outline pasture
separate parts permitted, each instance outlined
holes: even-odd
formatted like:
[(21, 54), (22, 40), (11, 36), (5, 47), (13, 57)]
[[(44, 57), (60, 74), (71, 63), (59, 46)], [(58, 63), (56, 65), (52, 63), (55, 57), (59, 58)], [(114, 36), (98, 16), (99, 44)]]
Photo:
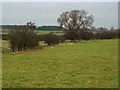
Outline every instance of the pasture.
[[(17, 53), (13, 54), (6, 51), (5, 52), (2, 57), (2, 68), (3, 74), (2, 78), (3, 82), (2, 81), (3, 88), (99, 88), (114, 88), (118, 87), (118, 40), (116, 39), (113, 39), (109, 40), (92, 40), (87, 42), (67, 43), (66, 43), (51, 47), (46, 47), (41, 49), (35, 50), (24, 51)], [(3, 51), (9, 49), (8, 46), (8, 42), (4, 41), (3, 44)]]
[[(63, 31), (59, 30), (50, 30), (52, 31), (48, 30), (34, 30), (35, 33), (42, 34), (47, 34), (51, 32), (56, 33), (63, 33)], [(8, 34), (9, 30), (10, 29), (0, 29), (0, 33), (3, 34)]]
[(54, 31), (53, 29), (53, 31), (47, 30), (35, 30), (35, 33), (40, 34), (44, 34), (53, 33), (59, 35), (65, 34), (64, 33), (63, 31), (59, 31), (58, 29), (58, 31)]

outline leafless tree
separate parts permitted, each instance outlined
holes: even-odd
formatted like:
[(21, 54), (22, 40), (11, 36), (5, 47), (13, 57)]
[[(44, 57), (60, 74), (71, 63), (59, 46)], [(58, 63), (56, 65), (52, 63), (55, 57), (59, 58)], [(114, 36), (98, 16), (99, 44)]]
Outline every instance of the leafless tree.
[(89, 15), (87, 14), (89, 13), (84, 10), (70, 10), (72, 11), (67, 11), (62, 13), (58, 19), (57, 22), (58, 20), (59, 25), (65, 29), (70, 30), (79, 30), (85, 28), (83, 29), (90, 28), (91, 28), (93, 21), (94, 23), (94, 19), (93, 15)]

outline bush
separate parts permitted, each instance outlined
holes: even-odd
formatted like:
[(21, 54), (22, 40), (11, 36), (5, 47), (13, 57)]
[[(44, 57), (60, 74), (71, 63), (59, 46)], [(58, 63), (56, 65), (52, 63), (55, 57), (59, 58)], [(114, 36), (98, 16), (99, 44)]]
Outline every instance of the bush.
[(71, 40), (71, 42), (74, 42), (79, 39), (79, 33), (78, 32), (73, 30), (68, 30), (70, 31), (66, 31), (64, 36), (66, 40), (67, 39)]
[(2, 35), (2, 40), (8, 40), (8, 35), (7, 34), (4, 34), (0, 35), (1, 37)]
[(96, 39), (113, 39), (118, 37), (118, 33), (115, 29), (115, 31), (107, 31), (97, 32), (95, 36), (96, 36)]
[(11, 30), (8, 35), (9, 39), (8, 39), (10, 43), (10, 46), (12, 47), (10, 47), (14, 53), (14, 51), (19, 51), (27, 49), (31, 49), (39, 45), (39, 41), (36, 32), (35, 34), (33, 30), (30, 30), (30, 27), (28, 30), (28, 27), (20, 27), (18, 28), (18, 27), (14, 29), (16, 30)]
[(79, 39), (85, 40), (89, 40), (94, 38), (94, 33), (92, 31), (88, 30), (82, 30), (80, 31), (79, 32)]
[(61, 44), (63, 42), (65, 42), (65, 38), (64, 35), (60, 35), (62, 36), (59, 36)]
[(39, 41), (45, 41), (45, 34), (39, 34), (38, 37)]
[(48, 46), (55, 45), (55, 44), (59, 44), (60, 42), (60, 37), (57, 35), (50, 33), (49, 34), (45, 34), (44, 37), (45, 44), (46, 42)]

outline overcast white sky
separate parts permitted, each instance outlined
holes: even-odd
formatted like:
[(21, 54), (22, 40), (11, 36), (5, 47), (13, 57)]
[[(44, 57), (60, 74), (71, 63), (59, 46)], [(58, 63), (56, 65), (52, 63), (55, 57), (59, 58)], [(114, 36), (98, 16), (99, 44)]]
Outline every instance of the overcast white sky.
[(0, 0), (3, 2), (118, 2), (120, 0)]
[(71, 10), (75, 9), (79, 9), (79, 10), (83, 9), (87, 11), (88, 11), (88, 13), (93, 15), (94, 17), (94, 21), (93, 26), (98, 27), (103, 27), (110, 28), (112, 26), (116, 28), (118, 27), (118, 3), (116, 2), (6, 2), (3, 0), (4, 2), (2, 2), (2, 24), (24, 24), (28, 21), (30, 21), (34, 22), (38, 25), (58, 25), (57, 23), (57, 19), (60, 15), (62, 12)]

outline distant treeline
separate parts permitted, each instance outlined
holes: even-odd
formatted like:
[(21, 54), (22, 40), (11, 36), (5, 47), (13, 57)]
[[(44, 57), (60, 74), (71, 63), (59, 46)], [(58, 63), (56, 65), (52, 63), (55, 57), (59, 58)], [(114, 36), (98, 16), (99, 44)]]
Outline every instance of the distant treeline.
[(3, 30), (6, 29), (15, 29), (19, 27), (25, 27), (25, 25), (0, 25), (0, 28), (1, 26)]
[(58, 26), (40, 26), (42, 27), (37, 27), (36, 30), (43, 30), (56, 31), (63, 31), (64, 29), (62, 27)]
[[(63, 31), (64, 29), (62, 27), (58, 26), (40, 26), (35, 28), (37, 29), (35, 30), (46, 30), (49, 31), (47, 30), (52, 31)], [(3, 30), (6, 29), (14, 29), (19, 26), (20, 27), (25, 25), (1, 25), (0, 28), (1, 26)]]

